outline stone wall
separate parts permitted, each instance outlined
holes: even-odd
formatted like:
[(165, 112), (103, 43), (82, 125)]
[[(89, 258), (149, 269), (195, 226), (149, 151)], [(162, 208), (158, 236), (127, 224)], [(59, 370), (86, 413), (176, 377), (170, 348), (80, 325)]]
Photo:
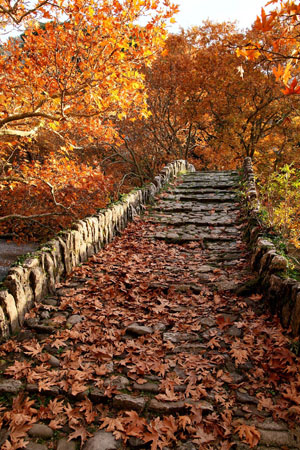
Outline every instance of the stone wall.
[(253, 270), (258, 272), (263, 291), (270, 304), (273, 313), (277, 313), (281, 320), (282, 324), (285, 328), (291, 327), (293, 336), (298, 336), (300, 333), (300, 282), (288, 277), (288, 260), (277, 252), (275, 246), (272, 241), (264, 236), (264, 228), (259, 217), (259, 202), (257, 194), (251, 158), (247, 157), (244, 161), (243, 167), (244, 175), (244, 190), (248, 216), (248, 236), (252, 252), (251, 265)]
[(25, 315), (30, 308), (34, 301), (38, 301), (48, 294), (54, 293), (56, 283), (60, 282), (75, 266), (87, 260), (90, 256), (99, 251), (102, 247), (113, 239), (116, 234), (125, 228), (128, 222), (136, 215), (142, 212), (145, 204), (149, 203), (160, 190), (175, 176), (181, 172), (190, 171), (195, 171), (194, 167), (183, 160), (178, 160), (164, 167), (160, 174), (154, 178), (153, 182), (142, 188), (131, 192), (121, 201), (103, 210), (97, 215), (80, 220), (73, 225), (71, 229), (58, 234), (55, 238), (45, 244), (40, 250), (33, 253), (20, 265), (10, 269), (3, 283), (4, 289), (0, 290), (0, 336), (5, 337), (18, 331), (23, 324)]

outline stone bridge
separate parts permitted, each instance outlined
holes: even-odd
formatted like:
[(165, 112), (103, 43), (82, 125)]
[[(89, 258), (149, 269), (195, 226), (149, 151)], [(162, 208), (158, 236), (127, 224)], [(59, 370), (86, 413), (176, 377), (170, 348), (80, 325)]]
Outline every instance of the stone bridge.
[[(197, 172), (183, 161), (169, 164), (151, 185), (131, 194), (122, 202), (92, 218), (81, 221), (24, 262), (23, 266), (11, 269), (0, 295), (3, 335), (18, 334), (0, 346), (0, 394), (6, 399), (0, 445), (6, 441), (6, 448), (24, 438), (30, 450), (74, 450), (81, 442), (86, 450), (169, 448), (181, 450), (208, 449), (300, 449), (299, 410), (299, 366), (296, 354), (300, 319), (300, 284), (286, 276), (287, 259), (277, 253), (274, 244), (264, 237), (258, 214), (258, 202), (250, 159), (245, 159), (243, 171)], [(28, 419), (20, 433), (13, 414), (27, 408)], [(41, 412), (29, 412), (28, 399), (43, 406)], [(278, 318), (289, 330), (284, 332)]]

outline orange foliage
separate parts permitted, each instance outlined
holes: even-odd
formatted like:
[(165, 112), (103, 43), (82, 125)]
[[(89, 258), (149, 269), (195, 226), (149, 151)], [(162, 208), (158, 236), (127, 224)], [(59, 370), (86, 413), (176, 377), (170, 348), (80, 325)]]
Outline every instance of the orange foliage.
[(286, 86), (285, 90), (283, 91), (285, 95), (300, 94), (300, 88), (297, 84), (297, 80), (300, 68), (300, 57), (299, 22), (300, 4), (296, 1), (292, 1), (270, 0), (266, 6), (275, 5), (274, 9), (268, 12), (262, 7), (261, 15), (257, 17), (254, 27), (261, 34), (260, 38), (249, 42), (245, 47), (238, 50), (238, 54), (243, 55), (248, 58), (254, 60), (260, 57), (272, 62), (275, 66), (273, 70), (276, 78), (281, 80)]
[(288, 122), (294, 113), (294, 99), (284, 96), (271, 71), (264, 65), (249, 61), (242, 61), (237, 57), (235, 49), (243, 43), (259, 34), (252, 31), (245, 34), (240, 33), (233, 24), (215, 24), (207, 21), (202, 27), (195, 27), (178, 35), (169, 35), (165, 48), (151, 66), (144, 69), (146, 85), (148, 89), (148, 107), (151, 113), (150, 117), (133, 120), (125, 119), (117, 122), (121, 143), (106, 148), (106, 164), (112, 163), (112, 167), (122, 164), (128, 175), (137, 177), (141, 182), (152, 177), (162, 165), (175, 158), (188, 159), (198, 168), (228, 169), (240, 166), (242, 157), (249, 156), (268, 155), (266, 162), (271, 168), (269, 154), (274, 162), (279, 160), (288, 146), (292, 147), (296, 142), (294, 133), (286, 133), (287, 128), (294, 127)]
[[(168, 0), (159, 1), (105, 0), (63, 0), (27, 2), (21, 0), (14, 3), (6, 0), (0, 0), (0, 25), (6, 32), (23, 24), (25, 31), (21, 36), (9, 39), (2, 44), (0, 55), (0, 73), (6, 75), (0, 77), (0, 184), (2, 197), (0, 207), (1, 232), (8, 230), (23, 234), (26, 228), (29, 238), (38, 231), (40, 237), (47, 234), (45, 230), (55, 230), (67, 226), (72, 218), (89, 214), (107, 201), (107, 189), (110, 183), (99, 170), (85, 164), (85, 158), (77, 155), (96, 141), (111, 143), (116, 138), (113, 121), (127, 117), (144, 117), (148, 115), (144, 85), (144, 76), (140, 69), (153, 61), (157, 52), (162, 49), (166, 35), (166, 23), (178, 9)], [(62, 142), (51, 157), (33, 158), (31, 148), (41, 134), (55, 138)], [(15, 224), (16, 214), (20, 216), (31, 216), (30, 231), (18, 220)], [(25, 151), (31, 154), (30, 162), (24, 156)], [(147, 21), (144, 26), (138, 25), (141, 18)], [(79, 167), (76, 163), (80, 158), (84, 164)], [(7, 218), (5, 226), (3, 216), (12, 216)], [(39, 222), (31, 228), (34, 219)], [(69, 160), (64, 159), (67, 153)]]
[[(79, 165), (75, 162), (66, 158), (57, 159), (54, 155), (50, 155), (48, 161), (41, 164), (37, 161), (33, 163), (23, 163), (18, 167), (15, 163), (8, 171), (8, 181), (1, 182), (0, 189), (1, 200), (0, 209), (0, 234), (13, 233), (23, 240), (32, 240), (44, 238), (62, 229), (69, 227), (75, 218), (81, 218), (94, 213), (97, 209), (102, 208), (107, 204), (112, 184), (110, 177), (105, 177), (99, 168), (83, 164)], [(17, 214), (23, 216), (33, 216), (28, 223), (13, 215)], [(5, 221), (3, 219), (8, 216), (13, 216)]]

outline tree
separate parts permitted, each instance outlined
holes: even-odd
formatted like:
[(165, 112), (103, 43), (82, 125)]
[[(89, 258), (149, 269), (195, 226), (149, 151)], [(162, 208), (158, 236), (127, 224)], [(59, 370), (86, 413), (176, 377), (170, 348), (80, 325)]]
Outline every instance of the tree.
[(271, 64), (273, 65), (273, 70), (277, 80), (281, 80), (286, 87), (284, 93), (287, 95), (300, 93), (299, 79), (300, 61), (300, 46), (299, 31), (300, 23), (299, 19), (300, 5), (297, 1), (287, 1), (271, 0), (266, 5), (277, 5), (277, 7), (267, 13), (262, 7), (261, 16), (257, 18), (253, 28), (261, 32), (261, 38), (258, 40), (252, 40), (244, 47), (238, 50), (238, 53), (243, 55), (252, 60), (262, 57)]
[(162, 164), (171, 159), (178, 158), (191, 158), (198, 167), (229, 168), (239, 165), (243, 156), (253, 156), (263, 161), (265, 154), (270, 167), (270, 160), (278, 162), (279, 151), (282, 156), (283, 149), (294, 145), (296, 136), (292, 133), (293, 139), (286, 137), (286, 130), (291, 126), (295, 108), (294, 101), (283, 95), (272, 72), (258, 61), (241, 61), (236, 54), (236, 48), (247, 42), (259, 33), (251, 31), (246, 34), (239, 33), (233, 23), (215, 24), (207, 21), (203, 26), (193, 28), (178, 35), (170, 35), (166, 42), (166, 47), (151, 67), (144, 69), (148, 95), (147, 103), (151, 114), (148, 118), (132, 121), (126, 119), (118, 122), (121, 144), (113, 146), (111, 153), (113, 164), (123, 163), (127, 168), (128, 175), (134, 173), (142, 182), (153, 175)]
[[(28, 163), (28, 152), (40, 133), (50, 132), (64, 142), (51, 158), (51, 163), (47, 169), (47, 156), (40, 160), (43, 165), (43, 174), (52, 173), (53, 157), (58, 163), (61, 157), (76, 160), (76, 149), (81, 151), (95, 139), (111, 142), (115, 134), (113, 123), (116, 117), (123, 118), (129, 113), (137, 117), (148, 116), (144, 86), (144, 76), (141, 72), (141, 67), (152, 63), (158, 51), (162, 48), (166, 35), (166, 23), (177, 9), (169, 0), (158, 1), (104, 0), (100, 2), (77, 0), (67, 0), (32, 4), (28, 9), (25, 2), (1, 3), (0, 15), (3, 26), (25, 22), (26, 29), (21, 37), (8, 39), (1, 47), (0, 60), (0, 156), (1, 160), (0, 185), (3, 194), (22, 186), (31, 185), (37, 181), (25, 167), (31, 167)], [(48, 186), (54, 204), (57, 194), (50, 179), (46, 178), (44, 184), (50, 183), (52, 188)], [(138, 20), (147, 15), (147, 23), (142, 27)], [(50, 19), (43, 23), (37, 22), (37, 18)], [(84, 173), (90, 172), (88, 166)]]
[[(71, 0), (63, 7), (64, 17), (63, 23), (54, 17), (43, 26), (36, 22), (26, 30), (22, 39), (10, 39), (3, 46), (0, 61), (0, 69), (3, 74), (0, 85), (1, 93), (0, 135), (34, 136), (40, 127), (49, 127), (68, 136), (80, 129), (80, 134), (90, 135), (94, 133), (106, 135), (110, 126), (110, 119), (117, 114), (121, 117), (133, 108), (139, 114), (146, 114), (145, 96), (143, 92), (143, 77), (139, 70), (142, 63), (150, 64), (165, 38), (164, 22), (174, 11), (168, 0), (164, 1), (165, 9), (158, 9), (158, 4), (147, 0), (140, 2), (109, 0), (102, 1), (99, 5), (81, 0)], [(153, 17), (146, 27), (140, 27), (136, 21), (144, 14), (152, 11)]]
[(126, 119), (118, 122), (121, 145), (112, 147), (112, 158), (115, 164), (115, 158), (124, 162), (129, 168), (128, 170), (138, 176), (139, 180), (151, 179), (161, 166), (172, 159), (187, 159), (199, 143), (201, 139), (201, 132), (206, 129), (209, 124), (209, 118), (201, 107), (204, 101), (205, 94), (201, 86), (202, 79), (196, 66), (192, 47), (188, 42), (184, 33), (177, 35), (169, 35), (164, 49), (153, 64), (149, 67), (144, 67), (143, 71), (147, 88), (147, 103), (150, 113), (148, 117), (131, 120)]

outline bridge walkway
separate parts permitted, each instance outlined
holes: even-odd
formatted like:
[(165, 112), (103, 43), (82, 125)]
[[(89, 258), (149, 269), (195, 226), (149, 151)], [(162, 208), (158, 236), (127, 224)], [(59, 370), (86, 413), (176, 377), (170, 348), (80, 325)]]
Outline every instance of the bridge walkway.
[(238, 172), (192, 172), (163, 192), (154, 204), (147, 208), (143, 217), (135, 219), (120, 236), (71, 274), (65, 283), (57, 287), (56, 295), (45, 299), (28, 314), (25, 328), (20, 334), (0, 347), (0, 393), (2, 401), (2, 430), (0, 434), (2, 449), (21, 448), (23, 439), (29, 450), (73, 450), (82, 443), (86, 450), (141, 449), (175, 449), (180, 450), (209, 449), (300, 449), (299, 414), (299, 366), (296, 355), (292, 352), (288, 335), (283, 333), (277, 319), (270, 316), (261, 296), (254, 291), (253, 275), (249, 267), (249, 255), (243, 239), (243, 227), (238, 194)]

